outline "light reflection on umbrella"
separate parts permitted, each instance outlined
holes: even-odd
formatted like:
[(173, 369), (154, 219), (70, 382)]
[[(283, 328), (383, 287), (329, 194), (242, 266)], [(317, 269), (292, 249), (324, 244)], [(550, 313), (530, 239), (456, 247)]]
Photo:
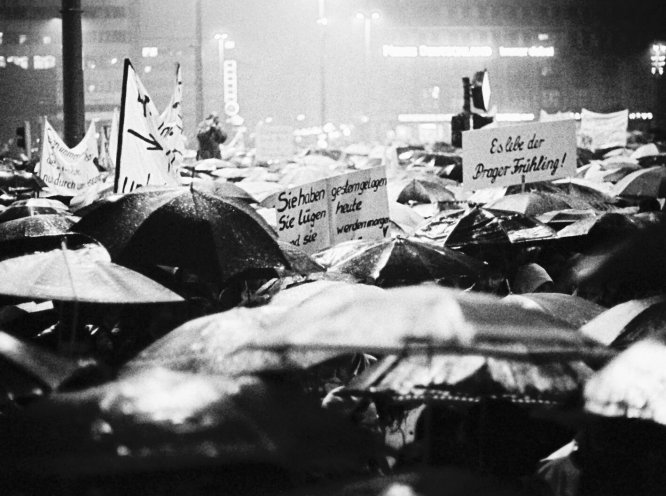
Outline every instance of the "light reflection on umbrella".
[(512, 294), (505, 297), (505, 301), (510, 301), (523, 306), (526, 308), (539, 310), (566, 322), (573, 327), (577, 329), (591, 321), (607, 310), (602, 306), (581, 297), (560, 293), (525, 293), (523, 294)]
[(444, 212), (434, 217), (415, 233), (415, 237), (426, 239), (434, 243), (454, 247), (459, 247), (472, 245), (505, 244), (511, 244), (556, 238), (556, 234), (554, 230), (532, 218), (521, 214), (487, 210), (480, 207), (476, 207), (465, 211)]
[(387, 397), (392, 402), (406, 402), (430, 401), (474, 403), (484, 399), (502, 399), (517, 403), (542, 404), (566, 403), (581, 393), (583, 385), (593, 372), (584, 362), (576, 360), (503, 359), (471, 354), (462, 355), (408, 356), (399, 357), (392, 355), (383, 359), (361, 375), (354, 378), (347, 386), (348, 393)]
[(254, 341), (253, 346), (280, 349), (333, 349), (351, 352), (374, 352), (382, 354), (407, 350), (421, 353), (434, 351), (454, 353), (469, 352), (491, 356), (523, 356), (598, 357), (610, 356), (611, 352), (578, 333), (559, 319), (509, 303), (495, 297), (432, 286), (415, 286), (385, 290), (381, 293), (362, 295), (340, 295), (336, 298), (312, 298), (293, 309), (273, 326), (274, 333)]
[(487, 266), (482, 262), (448, 248), (435, 246), (413, 239), (397, 237), (392, 239), (376, 241), (367, 241), (358, 246), (358, 251), (339, 263), (331, 266), (329, 270), (349, 274), (361, 281), (385, 287), (418, 283), (428, 281), (438, 281), (448, 286), (468, 287), (482, 279), (487, 272)]
[(74, 250), (60, 249), (47, 252), (41, 252), (8, 259), (0, 262), (0, 294), (27, 299), (67, 301), (99, 303), (140, 303), (179, 302), (183, 300), (180, 296), (146, 277), (125, 267), (111, 263), (106, 252), (101, 248), (86, 247)]
[(358, 468), (376, 450), (372, 439), (347, 421), (321, 409), (319, 405), (288, 384), (246, 376), (233, 378), (170, 371), (158, 368), (137, 373), (103, 385), (76, 392), (55, 394), (43, 401), (35, 403), (11, 420), (11, 429), (3, 429), (0, 456), (4, 468), (28, 477), (46, 477), (53, 475), (66, 479), (88, 476), (113, 476), (158, 470), (162, 472), (245, 463), (266, 463), (290, 470)]

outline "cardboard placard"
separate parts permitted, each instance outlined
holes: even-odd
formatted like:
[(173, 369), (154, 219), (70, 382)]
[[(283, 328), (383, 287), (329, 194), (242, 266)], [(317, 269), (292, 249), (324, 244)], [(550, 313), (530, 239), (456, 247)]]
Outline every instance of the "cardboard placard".
[(354, 239), (382, 239), (387, 236), (390, 223), (388, 205), (386, 170), (382, 167), (369, 169), (333, 177), (328, 179), (331, 211), (331, 240), (333, 244)]
[(329, 207), (327, 181), (324, 179), (288, 189), (278, 194), (276, 204), (278, 235), (279, 239), (299, 247), (311, 254), (330, 246)]
[(476, 130), (463, 132), (463, 187), (465, 191), (555, 179), (574, 175), (576, 168), (576, 145), (575, 122), (571, 120), (543, 123), (533, 123), (500, 128)]
[(382, 239), (387, 236), (390, 224), (388, 204), (386, 170), (384, 166), (341, 175), (309, 183), (285, 190), (277, 196), (276, 206), (278, 238), (301, 248), (308, 253), (314, 253), (343, 241), (355, 239)]

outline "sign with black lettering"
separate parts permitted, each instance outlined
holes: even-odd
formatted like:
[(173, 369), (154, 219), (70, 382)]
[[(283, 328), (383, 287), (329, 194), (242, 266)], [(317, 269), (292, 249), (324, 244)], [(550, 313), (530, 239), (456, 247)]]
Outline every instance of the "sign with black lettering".
[(276, 202), (276, 210), (278, 235), (281, 240), (292, 244), (301, 248), (308, 253), (314, 253), (330, 246), (329, 205), (327, 191), (327, 183), (325, 179), (288, 189), (278, 194)]
[(301, 248), (308, 253), (314, 253), (335, 244), (352, 239), (381, 239), (387, 236), (390, 223), (388, 206), (386, 170), (381, 167), (341, 175), (309, 183), (286, 190), (278, 194), (276, 202), (277, 225), (279, 238)]
[(486, 188), (549, 180), (576, 175), (576, 139), (575, 122), (571, 120), (563, 121), (518, 125), (500, 128), (475, 130), (463, 132), (463, 189), (468, 191)]
[(331, 210), (331, 241), (333, 245), (353, 239), (382, 239), (387, 236), (390, 224), (388, 205), (386, 169), (379, 167), (328, 178)]

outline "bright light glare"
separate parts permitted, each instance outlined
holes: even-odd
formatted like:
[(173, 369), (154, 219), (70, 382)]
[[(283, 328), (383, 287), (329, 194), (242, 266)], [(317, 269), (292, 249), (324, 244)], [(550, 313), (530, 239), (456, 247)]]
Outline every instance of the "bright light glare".
[(220, 34), (221, 33), (218, 33), (214, 35), (214, 39), (217, 40), (224, 40), (228, 38), (228, 34), (224, 33)]
[(359, 20), (364, 20), (366, 16), (365, 15), (365, 14), (361, 12), (357, 12), (355, 15), (355, 18)]
[(376, 11), (374, 12), (372, 12), (371, 17), (372, 20), (379, 20), (381, 17), (380, 13)]

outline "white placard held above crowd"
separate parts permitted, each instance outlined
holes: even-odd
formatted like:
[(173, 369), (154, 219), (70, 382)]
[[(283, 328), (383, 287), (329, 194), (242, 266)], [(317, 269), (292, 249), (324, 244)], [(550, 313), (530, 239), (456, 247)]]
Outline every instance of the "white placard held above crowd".
[(121, 193), (131, 192), (142, 186), (153, 185), (180, 185), (180, 180), (177, 168), (170, 157), (173, 153), (168, 142), (160, 134), (160, 117), (155, 105), (127, 58), (125, 64), (119, 127), (118, 149), (116, 161), (116, 174), (114, 191)]
[(41, 150), (41, 160), (34, 172), (49, 186), (46, 193), (51, 195), (74, 196), (81, 194), (85, 190), (103, 179), (95, 163), (98, 159), (98, 150), (94, 123), (92, 123), (83, 139), (73, 148), (69, 148), (60, 137), (56, 131), (45, 118), (44, 120)]
[(463, 132), (463, 190), (470, 191), (491, 187), (506, 186), (555, 179), (574, 175), (576, 168), (576, 147), (575, 124), (574, 120), (543, 123), (534, 123), (490, 129), (485, 129)]
[(301, 248), (308, 253), (313, 253), (341, 242), (354, 239), (382, 239), (387, 236), (390, 224), (388, 207), (386, 169), (381, 167), (341, 175), (309, 183), (285, 190), (278, 195), (276, 205), (278, 232), (279, 238)]
[(579, 147), (593, 150), (597, 150), (618, 147), (625, 147), (627, 143), (627, 135), (629, 112), (625, 110), (609, 113), (598, 113), (590, 111), (586, 109), (582, 109), (581, 116), (581, 123), (579, 133)]

